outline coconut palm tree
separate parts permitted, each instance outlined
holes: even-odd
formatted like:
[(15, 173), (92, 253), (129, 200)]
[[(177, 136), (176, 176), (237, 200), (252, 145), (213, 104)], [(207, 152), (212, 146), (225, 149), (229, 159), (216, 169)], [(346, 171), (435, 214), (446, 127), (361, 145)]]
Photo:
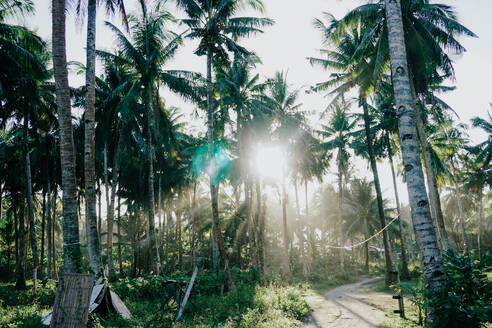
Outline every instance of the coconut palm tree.
[[(103, 271), (101, 255), (101, 249), (97, 227), (96, 198), (95, 177), (95, 75), (96, 53), (95, 41), (96, 39), (96, 14), (97, 0), (87, 0), (87, 35), (86, 58), (86, 108), (84, 116), (85, 135), (84, 150), (84, 171), (85, 193), (85, 204), (86, 222), (88, 229), (88, 240), (89, 262), (91, 271), (96, 282), (103, 278)], [(123, 21), (126, 22), (126, 15), (123, 0), (106, 0), (105, 5), (108, 13), (113, 14), (115, 10), (119, 10), (123, 17)], [(82, 0), (78, 0), (77, 7), (77, 14), (81, 14), (83, 5)], [(111, 264), (110, 271), (115, 271)]]
[[(334, 105), (327, 125), (323, 125), (323, 129), (318, 132), (323, 139), (324, 139), (320, 145), (321, 148), (328, 153), (336, 151), (336, 159), (338, 182), (338, 209), (339, 231), (339, 246), (343, 247), (344, 242), (343, 219), (343, 214), (342, 210), (344, 193), (343, 188), (343, 178), (347, 176), (347, 171), (349, 164), (349, 160), (350, 156), (349, 151), (349, 146), (351, 138), (351, 134), (357, 122), (356, 120), (351, 119), (348, 113), (348, 105), (342, 102)], [(344, 269), (344, 249), (340, 247), (340, 266), (343, 271)]]
[[(414, 108), (407, 56), (400, 0), (385, 0), (385, 12), (388, 44), (393, 82), (393, 86), (398, 118), (399, 135), (410, 203), (412, 219), (421, 255), (420, 257), (422, 266), (424, 286), (431, 292), (439, 292), (446, 279), (441, 255), (431, 216), (420, 158), (415, 120)], [(437, 315), (430, 306), (427, 318), (429, 324), (433, 323)]]
[(56, 98), (58, 109), (58, 117), (60, 129), (60, 151), (63, 199), (63, 236), (64, 258), (64, 272), (71, 273), (80, 272), (82, 267), (82, 262), (79, 238), (79, 232), (77, 210), (77, 197), (75, 167), (75, 159), (70, 98), (70, 91), (68, 81), (65, 29), (66, 7), (66, 0), (52, 0), (52, 28), (53, 66), (56, 91)]
[[(185, 11), (188, 18), (183, 21), (191, 30), (187, 37), (191, 39), (198, 39), (200, 43), (195, 51), (198, 56), (207, 55), (207, 83), (206, 94), (207, 122), (210, 162), (215, 157), (214, 144), (214, 110), (215, 106), (212, 89), (212, 60), (228, 62), (227, 51), (247, 55), (248, 51), (236, 42), (239, 38), (261, 33), (261, 27), (272, 25), (273, 21), (265, 18), (243, 17), (235, 17), (242, 6), (247, 5), (259, 11), (264, 10), (261, 0), (246, 1), (240, 0), (216, 0), (212, 1), (204, 0), (177, 0), (177, 5)], [(224, 262), (228, 259), (224, 248), (220, 226), (218, 208), (218, 187), (212, 174), (210, 178), (214, 239), (214, 245), (213, 262), (214, 270), (218, 270), (218, 250)]]
[[(401, 0), (402, 22), (406, 37), (404, 41), (406, 45), (409, 73), (414, 105), (417, 104), (417, 95), (424, 99), (433, 97), (430, 88), (436, 78), (447, 77), (452, 77), (454, 73), (453, 65), (447, 51), (451, 50), (459, 54), (464, 52), (465, 48), (457, 40), (458, 35), (475, 36), (472, 32), (458, 22), (452, 7), (444, 4), (430, 3), (426, 0)], [(389, 64), (388, 27), (386, 23), (386, 1), (381, 1), (374, 3), (366, 4), (358, 7), (350, 12), (339, 21), (333, 20), (331, 26), (335, 36), (343, 34), (347, 27), (352, 27), (362, 23), (365, 27), (364, 41), (356, 52), (363, 53), (374, 45), (376, 52), (365, 55), (373, 58), (375, 64), (374, 75), (375, 79), (381, 78)], [(427, 141), (425, 122), (419, 108), (415, 107), (418, 136), (422, 146), (432, 212), (435, 220), (438, 224), (439, 232), (445, 250), (451, 246), (447, 241), (439, 198), (436, 179), (432, 165), (432, 154)]]
[(166, 29), (166, 24), (173, 20), (172, 15), (158, 4), (149, 11), (144, 0), (140, 0), (141, 16), (130, 23), (130, 30), (133, 38), (129, 39), (121, 30), (111, 23), (105, 22), (115, 35), (121, 54), (113, 54), (98, 50), (99, 55), (135, 70), (136, 73), (129, 91), (123, 100), (129, 102), (137, 97), (141, 100), (145, 108), (145, 151), (147, 163), (147, 203), (149, 233), (154, 274), (159, 274), (161, 265), (156, 243), (154, 210), (155, 206), (154, 195), (153, 142), (156, 122), (155, 113), (154, 95), (159, 94), (156, 86), (157, 80), (162, 85), (166, 86), (186, 99), (200, 99), (193, 86), (193, 80), (197, 80), (197, 75), (190, 72), (180, 71), (164, 70), (163, 66), (173, 57), (182, 41), (182, 37)]
[[(373, 87), (373, 81), (372, 77), (373, 67), (373, 63), (367, 59), (362, 57), (357, 57), (357, 51), (363, 40), (360, 31), (364, 29), (359, 26), (350, 32), (339, 38), (336, 50), (322, 50), (322, 53), (326, 55), (328, 59), (316, 58), (309, 58), (311, 64), (317, 64), (324, 68), (336, 69), (338, 71), (332, 74), (332, 79), (324, 83), (320, 83), (313, 88), (315, 91), (322, 90), (330, 86), (336, 86), (335, 90), (331, 92), (336, 98), (343, 98), (345, 93), (357, 85), (359, 89), (359, 104), (363, 109), (363, 113), (364, 127), (367, 151), (368, 156), (372, 170), (378, 203), (378, 209), (380, 218), (381, 228), (386, 226), (381, 189), (379, 179), (370, 124), (368, 97)], [(386, 228), (383, 232), (383, 242), (385, 250), (386, 272), (386, 283), (388, 286), (395, 282), (391, 273), (395, 270), (392, 260), (388, 235)], [(330, 42), (330, 31), (321, 20), (316, 20), (316, 25), (323, 33), (326, 37), (325, 43)]]

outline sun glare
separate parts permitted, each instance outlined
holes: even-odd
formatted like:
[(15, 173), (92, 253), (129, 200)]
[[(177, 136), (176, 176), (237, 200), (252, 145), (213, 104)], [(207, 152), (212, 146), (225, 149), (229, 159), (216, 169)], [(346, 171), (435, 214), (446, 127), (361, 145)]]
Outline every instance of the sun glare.
[(280, 146), (272, 146), (260, 145), (257, 147), (256, 154), (254, 160), (254, 167), (255, 173), (263, 177), (277, 180), (281, 180), (283, 171), (286, 164), (285, 157), (282, 150)]

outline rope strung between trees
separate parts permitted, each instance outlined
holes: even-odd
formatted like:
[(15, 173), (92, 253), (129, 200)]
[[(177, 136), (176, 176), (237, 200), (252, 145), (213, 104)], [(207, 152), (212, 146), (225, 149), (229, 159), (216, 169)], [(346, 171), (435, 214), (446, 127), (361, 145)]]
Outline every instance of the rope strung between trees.
[(360, 246), (364, 244), (374, 238), (381, 233), (391, 225), (394, 221), (398, 219), (398, 217), (396, 217), (390, 221), (386, 226), (376, 233), (370, 237), (363, 241), (353, 245), (349, 246), (337, 246), (325, 245), (325, 247), (331, 248), (338, 249), (355, 248)]

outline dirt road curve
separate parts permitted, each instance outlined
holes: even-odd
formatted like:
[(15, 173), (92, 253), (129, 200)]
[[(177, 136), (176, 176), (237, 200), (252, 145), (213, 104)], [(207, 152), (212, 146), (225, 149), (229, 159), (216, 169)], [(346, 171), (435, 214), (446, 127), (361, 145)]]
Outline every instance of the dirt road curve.
[(304, 328), (371, 328), (382, 327), (381, 323), (377, 318), (381, 317), (381, 311), (370, 305), (365, 299), (368, 295), (364, 290), (367, 286), (381, 279), (382, 278), (371, 278), (352, 284), (341, 286), (327, 292), (324, 296), (326, 300), (318, 307), (313, 311), (311, 316)]

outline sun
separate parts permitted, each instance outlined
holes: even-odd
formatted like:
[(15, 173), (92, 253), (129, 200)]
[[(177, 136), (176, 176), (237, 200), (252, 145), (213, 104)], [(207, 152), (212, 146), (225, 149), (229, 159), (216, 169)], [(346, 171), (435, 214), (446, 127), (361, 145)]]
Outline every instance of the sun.
[(253, 167), (254, 173), (264, 178), (273, 179), (278, 181), (282, 179), (282, 176), (285, 169), (286, 163), (285, 156), (283, 151), (281, 147), (277, 145), (266, 145), (258, 144), (255, 150), (255, 154), (254, 158)]

